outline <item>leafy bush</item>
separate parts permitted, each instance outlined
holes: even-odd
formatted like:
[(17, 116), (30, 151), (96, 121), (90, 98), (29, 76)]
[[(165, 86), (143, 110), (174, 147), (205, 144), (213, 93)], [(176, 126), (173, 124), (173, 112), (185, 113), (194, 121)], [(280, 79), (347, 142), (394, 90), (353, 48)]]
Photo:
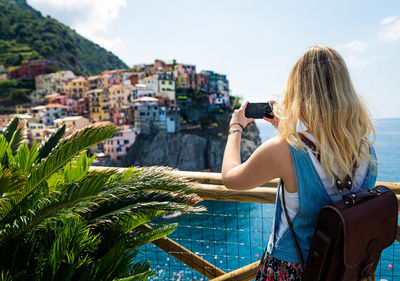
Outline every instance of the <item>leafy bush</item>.
[(155, 272), (151, 270), (149, 262), (134, 262), (139, 246), (169, 234), (173, 231), (176, 225), (157, 224), (151, 231), (143, 231), (140, 226), (158, 217), (167, 211), (193, 212), (202, 210), (193, 206), (200, 200), (194, 193), (194, 186), (185, 180), (174, 178), (164, 168), (132, 168), (118, 175), (115, 169), (88, 171), (95, 157), (86, 156), (86, 149), (113, 136), (118, 131), (114, 125), (86, 128), (64, 138), (65, 126), (61, 127), (40, 146), (35, 141), (30, 149), (24, 139), (23, 128), (16, 117), (0, 137), (0, 280), (145, 280)]

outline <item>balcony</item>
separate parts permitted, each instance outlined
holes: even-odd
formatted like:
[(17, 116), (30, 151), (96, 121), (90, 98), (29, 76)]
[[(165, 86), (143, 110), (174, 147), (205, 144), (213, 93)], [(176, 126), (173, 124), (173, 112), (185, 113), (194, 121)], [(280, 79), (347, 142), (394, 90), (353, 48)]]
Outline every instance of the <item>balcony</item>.
[[(268, 182), (257, 188), (249, 190), (230, 190), (224, 187), (222, 181), (220, 173), (176, 171), (172, 173), (177, 177), (183, 177), (199, 184), (197, 193), (204, 201), (199, 204), (207, 205), (208, 212), (197, 214), (188, 217), (181, 217), (177, 214), (171, 214), (165, 217), (172, 222), (179, 222), (179, 228), (170, 236), (156, 240), (142, 249), (144, 255), (151, 259), (152, 267), (161, 272), (151, 280), (211, 280), (215, 281), (230, 280), (239, 280), (244, 281), (254, 279), (264, 250), (268, 241), (270, 226), (266, 221), (271, 218), (264, 217), (267, 210), (271, 210), (276, 199), (276, 188), (278, 180)], [(380, 268), (389, 263), (394, 264), (396, 260), (395, 251), (400, 251), (400, 226), (398, 228), (395, 244), (384, 251), (385, 258), (381, 257)], [(376, 182), (376, 185), (385, 185), (393, 190), (400, 202), (400, 183), (382, 182)], [(103, 170), (107, 167), (92, 167), (93, 170)], [(376, 271), (377, 280), (380, 280), (380, 271)], [(147, 229), (151, 229), (151, 223), (143, 227)], [(122, 172), (125, 168), (117, 168), (118, 172)], [(179, 275), (179, 279), (174, 278)], [(371, 281), (376, 279), (367, 279)]]

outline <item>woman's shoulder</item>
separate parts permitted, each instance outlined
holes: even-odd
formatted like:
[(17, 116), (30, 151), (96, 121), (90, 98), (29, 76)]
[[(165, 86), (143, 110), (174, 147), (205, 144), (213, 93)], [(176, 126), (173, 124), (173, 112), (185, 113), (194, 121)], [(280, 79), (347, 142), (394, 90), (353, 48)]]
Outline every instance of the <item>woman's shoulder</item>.
[(280, 152), (287, 151), (289, 150), (289, 145), (287, 141), (283, 139), (279, 136), (276, 136), (272, 137), (263, 143), (260, 147), (263, 150), (273, 151), (279, 155)]

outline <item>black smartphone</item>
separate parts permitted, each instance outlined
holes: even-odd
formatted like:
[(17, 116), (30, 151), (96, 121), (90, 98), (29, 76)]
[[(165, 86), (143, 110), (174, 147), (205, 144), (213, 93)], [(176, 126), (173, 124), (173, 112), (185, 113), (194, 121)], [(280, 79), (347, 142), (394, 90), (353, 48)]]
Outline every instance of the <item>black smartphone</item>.
[(274, 116), (272, 112), (273, 110), (273, 104), (267, 103), (248, 103), (245, 112), (245, 116), (248, 118), (262, 119), (264, 117), (270, 118), (274, 118)]

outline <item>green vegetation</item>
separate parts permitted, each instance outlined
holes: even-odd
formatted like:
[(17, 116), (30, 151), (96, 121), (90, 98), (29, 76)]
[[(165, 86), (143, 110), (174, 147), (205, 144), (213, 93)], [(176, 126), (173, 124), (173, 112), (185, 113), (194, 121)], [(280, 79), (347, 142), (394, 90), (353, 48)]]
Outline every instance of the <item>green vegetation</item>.
[(34, 89), (34, 81), (24, 81), (8, 80), (0, 81), (0, 102), (2, 106), (0, 109), (0, 114), (7, 113), (15, 112), (15, 105), (19, 104), (28, 103), (29, 101), (29, 95)]
[(73, 30), (50, 17), (43, 17), (40, 12), (36, 11), (27, 4), (25, 0), (0, 0), (0, 64), (8, 66), (15, 66), (32, 59), (40, 59), (44, 58), (49, 60), (56, 61), (62, 69), (69, 69), (78, 74), (92, 75), (97, 74), (106, 69), (127, 68), (127, 65), (114, 55), (98, 45), (79, 35)]
[(0, 40), (0, 64), (11, 66), (16, 66), (21, 64), (25, 62), (37, 59), (43, 59), (43, 57), (37, 52), (31, 48), (27, 45), (17, 43), (15, 40), (8, 41)]
[(135, 262), (135, 258), (141, 245), (162, 237), (172, 232), (177, 225), (156, 224), (151, 231), (144, 231), (140, 226), (158, 217), (167, 211), (180, 211), (187, 212), (198, 211), (202, 209), (193, 207), (199, 200), (193, 193), (195, 186), (184, 180), (174, 178), (164, 168), (130, 169), (119, 175), (115, 170), (95, 171), (87, 171), (95, 157), (88, 157), (84, 150), (114, 135), (118, 131), (114, 125), (86, 128), (64, 138), (65, 127), (61, 127), (40, 148), (35, 141), (30, 149), (23, 137), (23, 128), (16, 117), (0, 137), (0, 280), (145, 280), (155, 272), (151, 270), (149, 262)]
[(241, 105), (241, 101), (244, 99), (242, 97), (234, 96), (230, 96), (230, 102), (234, 110), (235, 109), (239, 109)]

